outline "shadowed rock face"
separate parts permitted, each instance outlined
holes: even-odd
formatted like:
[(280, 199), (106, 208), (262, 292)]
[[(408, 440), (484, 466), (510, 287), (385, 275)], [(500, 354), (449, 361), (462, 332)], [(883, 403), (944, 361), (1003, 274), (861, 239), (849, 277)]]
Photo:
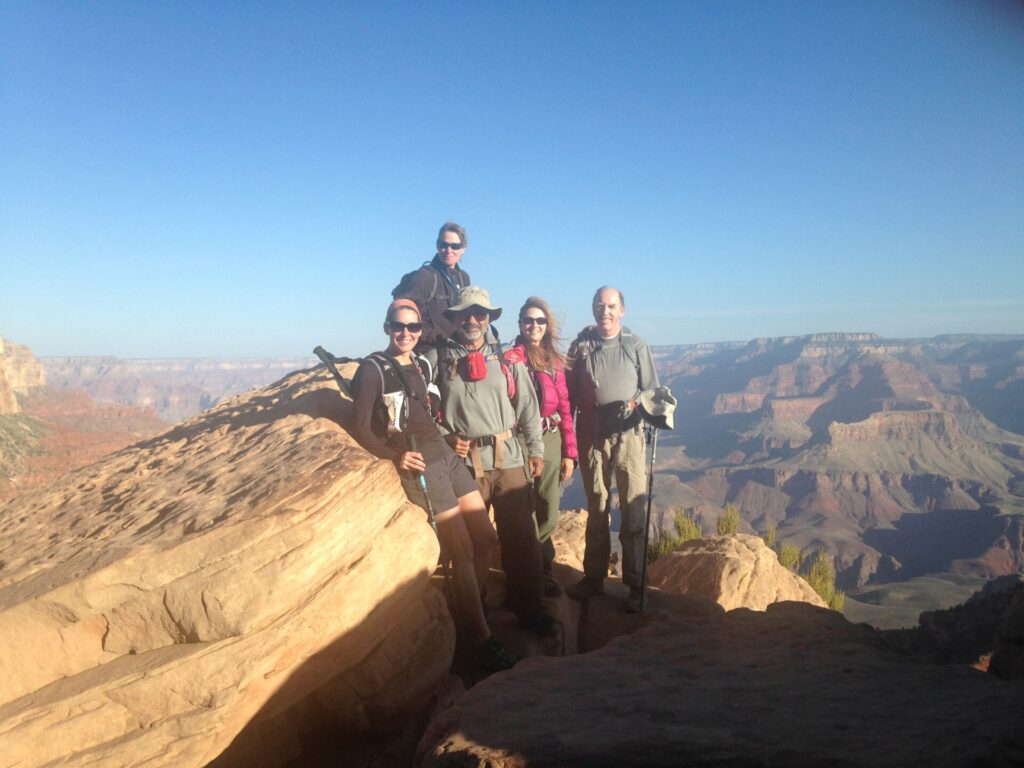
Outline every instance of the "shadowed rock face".
[[(59, 484), (17, 497), (0, 511), (0, 765), (200, 766), (230, 748), (234, 765), (278, 765), (299, 749), (290, 713), (309, 731), (318, 716), (338, 732), (377, 738), (397, 727), (395, 712), (410, 713), (430, 699), (448, 675), (454, 635), (441, 595), (428, 584), (438, 554), (436, 541), (420, 510), (407, 503), (392, 466), (368, 456), (341, 428), (351, 411), (326, 372), (298, 372), (265, 389), (236, 398), (178, 427), (66, 476)], [(269, 750), (260, 735), (292, 732)]]
[(760, 613), (744, 609), (718, 614), (698, 608), (688, 596), (679, 596), (679, 604), (660, 603), (661, 620), (588, 654), (557, 660), (534, 658), (477, 686), (431, 724), (421, 742), (419, 765), (502, 768), (552, 766), (714, 766), (731, 765), (796, 766), (1019, 765), (1024, 754), (1024, 681), (1005, 682), (965, 666), (936, 666), (885, 648), (877, 631), (851, 624), (834, 612), (797, 602), (777, 603)]

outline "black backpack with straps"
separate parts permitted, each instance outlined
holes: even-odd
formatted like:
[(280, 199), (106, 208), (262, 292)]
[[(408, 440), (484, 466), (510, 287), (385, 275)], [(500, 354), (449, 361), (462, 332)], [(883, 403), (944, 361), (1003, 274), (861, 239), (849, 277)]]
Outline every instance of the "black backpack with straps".
[[(413, 361), (420, 371), (427, 393), (426, 402), (411, 388), (399, 363), (391, 357), (383, 353), (375, 352), (364, 358), (364, 363), (372, 364), (380, 374), (382, 396), (372, 418), (372, 425), (375, 432), (389, 436), (405, 430), (408, 423), (410, 406), (413, 400), (420, 402), (433, 420), (436, 411), (432, 382), (433, 372), (429, 360), (418, 354), (413, 353)], [(359, 371), (365, 370), (362, 366)]]

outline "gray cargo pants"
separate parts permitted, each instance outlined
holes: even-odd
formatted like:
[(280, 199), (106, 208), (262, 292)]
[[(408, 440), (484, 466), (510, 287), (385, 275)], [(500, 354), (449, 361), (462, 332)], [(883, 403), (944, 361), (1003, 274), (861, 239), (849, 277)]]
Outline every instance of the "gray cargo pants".
[(642, 429), (639, 425), (605, 438), (595, 438), (592, 445), (580, 445), (580, 466), (584, 487), (588, 501), (588, 515), (584, 561), (584, 574), (589, 577), (604, 579), (608, 574), (610, 554), (610, 491), (613, 479), (618, 490), (621, 519), (619, 537), (622, 547), (622, 578), (626, 585), (637, 588), (641, 586), (646, 496), (646, 478), (644, 445)]

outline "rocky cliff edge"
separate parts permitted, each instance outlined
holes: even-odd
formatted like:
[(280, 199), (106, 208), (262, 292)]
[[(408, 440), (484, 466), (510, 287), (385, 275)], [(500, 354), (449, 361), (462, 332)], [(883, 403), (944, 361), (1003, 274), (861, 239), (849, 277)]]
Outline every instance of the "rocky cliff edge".
[(0, 766), (201, 766), (220, 756), (220, 765), (256, 765), (285, 763), (298, 727), (275, 728), (300, 709), (298, 720), (307, 731), (319, 717), (337, 731), (374, 736), (396, 727), (395, 713), (413, 711), (447, 682), (454, 637), (442, 596), (429, 582), (439, 551), (421, 511), (406, 502), (393, 469), (358, 448), (341, 426), (352, 411), (324, 370), (318, 369), (292, 374), (268, 388), (233, 399), (157, 437), (120, 451), (41, 490), (21, 495), (0, 510)]

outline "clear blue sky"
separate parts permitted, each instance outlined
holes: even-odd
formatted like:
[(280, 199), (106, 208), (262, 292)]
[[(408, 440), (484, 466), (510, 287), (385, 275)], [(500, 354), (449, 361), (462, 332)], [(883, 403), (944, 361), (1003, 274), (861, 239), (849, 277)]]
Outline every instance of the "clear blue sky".
[(385, 342), (379, 322), (400, 274), (431, 258), (437, 227), (449, 217), (467, 226), (470, 244), (462, 263), (510, 315), (499, 327), (511, 337), (515, 310), (532, 292), (550, 299), (573, 333), (588, 319), (590, 295), (603, 282), (619, 285), (627, 297), (626, 323), (652, 343), (685, 343), (840, 330), (904, 337), (953, 332), (1024, 333), (1024, 14), (1019, 3), (917, 2), (498, 3), (10, 2), (0, 3), (0, 334), (43, 355), (228, 356), (307, 354), (318, 342), (338, 354), (362, 355)]

